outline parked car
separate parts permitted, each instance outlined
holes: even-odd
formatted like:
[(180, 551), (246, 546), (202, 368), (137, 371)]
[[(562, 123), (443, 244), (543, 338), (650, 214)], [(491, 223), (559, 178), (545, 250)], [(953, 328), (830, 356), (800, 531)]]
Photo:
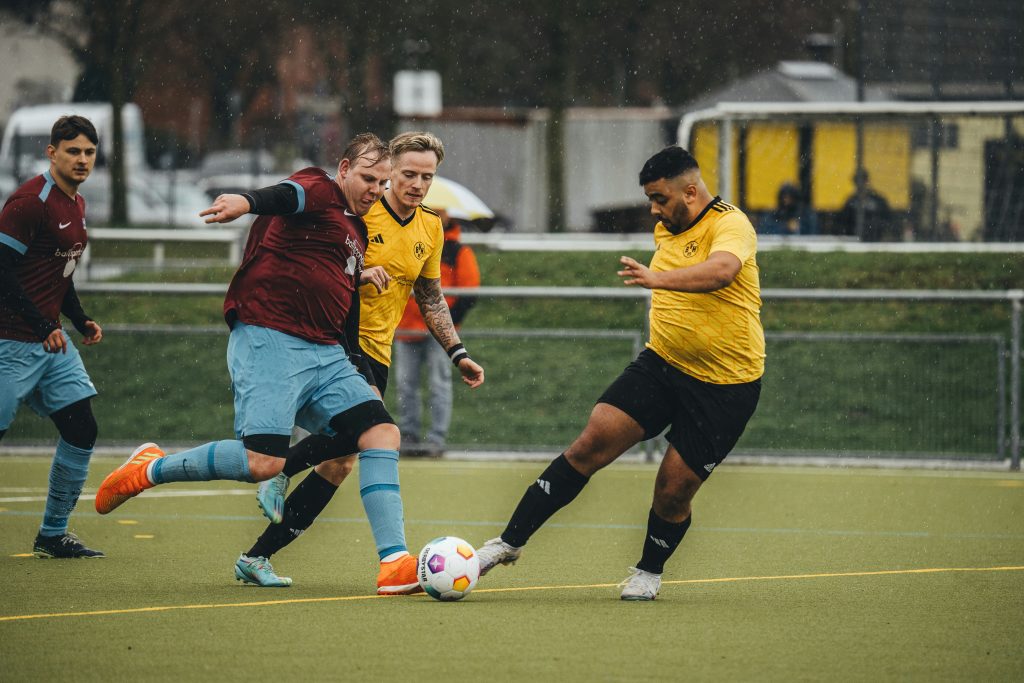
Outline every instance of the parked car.
[(199, 167), (196, 186), (203, 191), (210, 200), (221, 194), (234, 193), (276, 184), (294, 172), (313, 165), (310, 160), (298, 158), (282, 166), (278, 164), (273, 154), (266, 150), (232, 150), (211, 153), (204, 158)]
[[(208, 227), (198, 213), (210, 205), (205, 196), (193, 186), (183, 184), (174, 186), (174, 203), (169, 202), (160, 190), (163, 184), (148, 176), (141, 174), (129, 174), (127, 186), (127, 199), (129, 216), (133, 224), (150, 224), (168, 227), (184, 227), (197, 228)], [(80, 186), (79, 191), (86, 200), (86, 219), (91, 224), (108, 223), (110, 218), (110, 178), (108, 173), (95, 170), (88, 180)]]
[(9, 196), (16, 190), (19, 185), (13, 175), (6, 173), (0, 172), (0, 207), (5, 202), (8, 196)]
[[(46, 170), (50, 166), (45, 154), (54, 122), (63, 115), (77, 114), (87, 117), (95, 126), (100, 140), (96, 165), (97, 170), (104, 168), (111, 153), (113, 118), (113, 108), (109, 103), (89, 103), (75, 102), (24, 107), (14, 111), (7, 122), (0, 145), (0, 165), (5, 171), (25, 180)], [(145, 136), (141, 111), (137, 105), (128, 102), (122, 109), (125, 164), (128, 170), (145, 168)]]

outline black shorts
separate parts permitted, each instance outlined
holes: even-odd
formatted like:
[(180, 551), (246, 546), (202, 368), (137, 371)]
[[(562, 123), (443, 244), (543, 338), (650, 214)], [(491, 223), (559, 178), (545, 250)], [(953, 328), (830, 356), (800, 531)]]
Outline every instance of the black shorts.
[(336, 433), (331, 441), (337, 457), (359, 452), (358, 441), (361, 435), (373, 426), (380, 424), (395, 424), (393, 420), (382, 401), (374, 399), (357, 405), (333, 417), (330, 422), (330, 426)]
[(644, 439), (656, 437), (668, 426), (667, 440), (680, 453), (685, 463), (705, 481), (716, 465), (722, 462), (735, 445), (756, 408), (761, 390), (761, 379), (747, 383), (722, 385), (703, 382), (675, 368), (650, 349), (645, 349), (604, 392), (597, 402), (616, 406), (638, 422), (644, 430)]
[(366, 354), (362, 356), (364, 367), (357, 367), (371, 386), (376, 386), (383, 397), (387, 387), (389, 371), (389, 367)]

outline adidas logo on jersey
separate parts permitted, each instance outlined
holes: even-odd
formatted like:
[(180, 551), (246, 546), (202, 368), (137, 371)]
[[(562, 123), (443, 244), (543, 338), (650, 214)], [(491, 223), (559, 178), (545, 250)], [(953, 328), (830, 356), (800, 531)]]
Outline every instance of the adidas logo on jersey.
[(536, 479), (536, 484), (546, 493), (544, 494), (550, 495), (550, 484), (548, 481), (541, 479)]
[(704, 468), (706, 471), (710, 473), (715, 468), (716, 464), (717, 463), (710, 463), (706, 465), (705, 464)]
[(372, 243), (383, 244), (384, 244), (384, 240), (382, 235), (378, 234), (373, 237), (368, 241)]

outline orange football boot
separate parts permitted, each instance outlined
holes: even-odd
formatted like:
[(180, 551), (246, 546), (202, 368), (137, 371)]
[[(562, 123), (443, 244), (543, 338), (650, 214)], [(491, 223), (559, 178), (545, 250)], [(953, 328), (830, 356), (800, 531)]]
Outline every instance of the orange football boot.
[(390, 562), (382, 562), (377, 580), (377, 593), (383, 595), (407, 595), (422, 592), (417, 577), (417, 558), (410, 553)]
[(145, 443), (138, 447), (124, 464), (107, 476), (100, 486), (95, 497), (95, 509), (100, 514), (107, 514), (143, 491), (154, 486), (147, 477), (146, 472), (149, 463), (166, 455), (155, 443)]

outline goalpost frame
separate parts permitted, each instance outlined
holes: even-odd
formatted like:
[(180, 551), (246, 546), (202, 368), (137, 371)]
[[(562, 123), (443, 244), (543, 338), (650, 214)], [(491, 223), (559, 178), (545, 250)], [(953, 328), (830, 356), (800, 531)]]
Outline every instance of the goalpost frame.
[(779, 102), (721, 102), (714, 107), (685, 113), (681, 118), (677, 130), (677, 143), (684, 148), (690, 148), (693, 130), (698, 123), (715, 122), (720, 124), (718, 133), (719, 193), (726, 201), (735, 201), (731, 148), (735, 127), (738, 122), (786, 118), (809, 119), (826, 116), (860, 122), (908, 115), (923, 117), (962, 116), (1024, 116), (1024, 102), (996, 101), (934, 102), (809, 102), (801, 103)]

